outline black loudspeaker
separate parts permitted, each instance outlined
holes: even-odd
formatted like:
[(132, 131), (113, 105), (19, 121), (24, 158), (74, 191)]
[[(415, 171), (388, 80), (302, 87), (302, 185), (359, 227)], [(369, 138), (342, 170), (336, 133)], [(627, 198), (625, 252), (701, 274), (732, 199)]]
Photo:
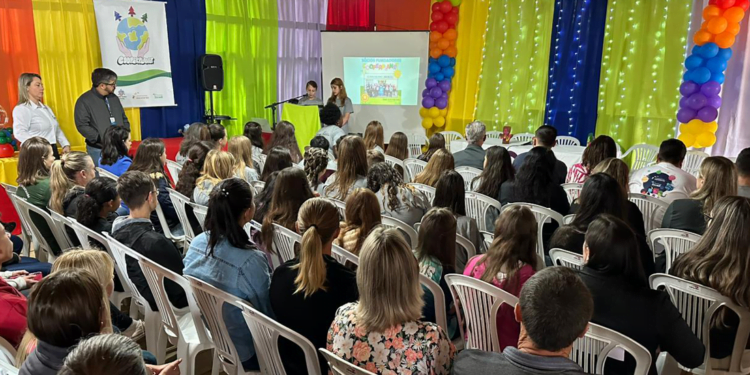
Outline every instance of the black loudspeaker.
[(210, 54), (202, 55), (200, 59), (200, 76), (203, 89), (207, 91), (222, 91), (224, 82), (223, 71), (223, 64), (221, 56)]

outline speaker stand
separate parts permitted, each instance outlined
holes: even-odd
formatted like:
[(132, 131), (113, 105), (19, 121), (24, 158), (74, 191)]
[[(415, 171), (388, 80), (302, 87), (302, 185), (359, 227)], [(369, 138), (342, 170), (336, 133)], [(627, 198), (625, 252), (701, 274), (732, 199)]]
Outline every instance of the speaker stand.
[(209, 98), (210, 106), (209, 113), (203, 117), (207, 124), (218, 123), (216, 124), (222, 125), (221, 122), (223, 120), (237, 120), (231, 116), (215, 115), (213, 99), (213, 91), (209, 91)]

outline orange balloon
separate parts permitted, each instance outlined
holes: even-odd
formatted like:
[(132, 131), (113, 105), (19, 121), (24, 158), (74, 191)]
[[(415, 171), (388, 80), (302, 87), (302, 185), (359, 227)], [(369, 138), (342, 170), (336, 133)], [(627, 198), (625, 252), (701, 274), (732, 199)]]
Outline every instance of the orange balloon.
[(457, 33), (455, 29), (449, 29), (443, 34), (443, 38), (444, 38), (450, 41), (456, 40), (457, 36)]
[(431, 50), (437, 48), (437, 42), (430, 42), (429, 45), (429, 49)]
[(728, 23), (726, 18), (721, 16), (716, 16), (718, 17), (714, 17), (707, 22), (706, 28), (708, 32), (715, 35), (723, 33), (727, 29)]
[(719, 16), (722, 14), (722, 10), (718, 7), (714, 5), (709, 5), (709, 6), (705, 8), (703, 12), (703, 16), (704, 20), (709, 20), (714, 17)]
[(457, 50), (455, 46), (450, 46), (446, 49), (445, 50), (445, 54), (452, 58), (456, 57), (457, 53)]
[(436, 58), (440, 57), (443, 53), (444, 52), (440, 49), (438, 48), (434, 48), (430, 50), (430, 55), (432, 58)]
[(450, 46), (454, 46), (456, 45), (456, 41), (454, 40), (452, 41), (450, 41)]
[(430, 41), (432, 42), (436, 42), (444, 36), (439, 32), (437, 31), (431, 31), (430, 34)]
[(697, 31), (694, 36), (694, 40), (695, 44), (699, 45), (703, 45), (709, 42), (711, 42), (713, 35), (707, 31), (703, 29), (702, 29), (698, 31)]
[(447, 39), (443, 38), (437, 42), (438, 48), (443, 49), (443, 50), (449, 47), (450, 45), (450, 43)]
[(730, 48), (735, 42), (735, 36), (729, 33), (725, 32), (725, 33), (720, 34), (715, 37), (715, 42), (719, 48)]
[(724, 11), (723, 16), (730, 23), (739, 23), (744, 17), (745, 13), (741, 8), (737, 7), (733, 7)]
[(729, 23), (725, 32), (735, 36), (739, 33), (740, 29), (740, 27), (739, 23)]

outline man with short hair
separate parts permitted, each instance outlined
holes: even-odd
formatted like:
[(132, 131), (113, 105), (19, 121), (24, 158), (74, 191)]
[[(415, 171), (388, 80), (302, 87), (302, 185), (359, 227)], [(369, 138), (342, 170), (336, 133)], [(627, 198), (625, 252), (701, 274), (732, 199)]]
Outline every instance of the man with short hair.
[(629, 189), (631, 193), (642, 194), (658, 198), (668, 203), (678, 199), (687, 199), (696, 188), (696, 177), (681, 169), (687, 152), (686, 147), (683, 142), (677, 139), (668, 139), (661, 143), (657, 157), (657, 164), (649, 166), (632, 172), (629, 183)]
[[(534, 138), (532, 140), (532, 145), (535, 147), (539, 146), (544, 147), (550, 150), (556, 146), (557, 129), (548, 125), (543, 125), (536, 130)], [(556, 159), (556, 164), (554, 170), (553, 180), (560, 185), (564, 183), (568, 172), (568, 167), (561, 161)], [(513, 166), (517, 172), (520, 169), (528, 153), (522, 153), (514, 159)]]
[(475, 121), (468, 124), (465, 129), (465, 134), (468, 144), (466, 148), (453, 154), (455, 167), (467, 166), (483, 170), (484, 167), (485, 151), (482, 146), (486, 138), (486, 125), (480, 121)]
[[(150, 219), (151, 214), (156, 208), (159, 203), (157, 197), (159, 193), (151, 178), (142, 171), (128, 171), (119, 177), (117, 185), (117, 191), (122, 200), (130, 208), (130, 215), (118, 217), (112, 224), (112, 234), (113, 238), (158, 264), (182, 276), (184, 267), (181, 254), (174, 244), (163, 235), (155, 230)], [(158, 311), (158, 306), (138, 263), (135, 259), (127, 257), (127, 273), (133, 283), (140, 293), (148, 302), (152, 310)], [(165, 285), (166, 292), (173, 305), (178, 308), (182, 308), (188, 305), (184, 289), (167, 279)]]
[(346, 134), (337, 124), (341, 116), (341, 112), (337, 106), (333, 103), (329, 103), (320, 111), (320, 119), (322, 128), (316, 133), (316, 137), (321, 136), (327, 139), (329, 146), (328, 152), (333, 154), (333, 147), (337, 144), (337, 140), (345, 136)]
[(743, 197), (750, 198), (750, 148), (744, 148), (739, 154), (736, 160), (736, 166), (738, 174), (738, 195)]
[(453, 368), (453, 375), (476, 374), (529, 375), (536, 374), (584, 374), (583, 369), (568, 358), (575, 340), (585, 335), (594, 310), (593, 299), (586, 286), (574, 271), (566, 267), (557, 266), (546, 268), (532, 276), (522, 287), (518, 303), (514, 306), (515, 319), (522, 325), (517, 348), (509, 346), (500, 353), (489, 352), (471, 349), (462, 351), (456, 358)]
[(117, 74), (110, 69), (98, 68), (92, 72), (92, 89), (84, 93), (77, 99), (74, 110), (74, 117), (77, 130), (85, 139), (88, 154), (92, 157), (94, 164), (98, 167), (105, 131), (112, 126), (121, 125), (130, 130), (130, 124), (123, 107), (118, 96), (114, 94), (117, 82)]

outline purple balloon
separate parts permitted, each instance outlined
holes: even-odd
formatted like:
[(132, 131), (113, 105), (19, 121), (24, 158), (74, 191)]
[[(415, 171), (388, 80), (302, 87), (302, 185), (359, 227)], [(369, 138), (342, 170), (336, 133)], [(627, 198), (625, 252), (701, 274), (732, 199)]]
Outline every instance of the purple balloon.
[(430, 89), (436, 86), (438, 81), (433, 78), (428, 78), (425, 83), (426, 83), (426, 88)]
[(424, 89), (422, 93), (422, 96), (423, 98), (429, 96), (429, 89)]
[(451, 90), (451, 84), (450, 80), (441, 80), (438, 85), (443, 92), (447, 92)]
[(446, 98), (440, 98), (435, 101), (435, 106), (439, 109), (443, 109), (447, 106), (448, 102)]
[(718, 117), (718, 113), (717, 109), (712, 107), (707, 106), (702, 108), (697, 112), (697, 114), (696, 118), (697, 118), (706, 123), (714, 121)]
[(719, 94), (721, 90), (721, 84), (715, 81), (709, 81), (701, 85), (700, 92), (707, 97), (715, 96)]
[(442, 94), (442, 90), (438, 87), (434, 87), (430, 89), (430, 96), (435, 99), (439, 98)]
[(428, 109), (433, 107), (435, 103), (433, 98), (428, 96), (423, 99), (422, 104), (423, 107)]
[[(689, 108), (688, 103), (687, 105), (688, 98), (684, 96), (680, 99), (679, 103), (679, 107), (682, 108)], [(425, 92), (423, 92), (423, 97), (425, 96)]]
[(695, 118), (696, 114), (696, 111), (692, 109), (688, 108), (683, 108), (677, 111), (677, 119), (682, 123), (687, 123)]
[(681, 84), (680, 89), (680, 93), (684, 96), (689, 96), (694, 93), (696, 93), (699, 89), (699, 85), (692, 81), (686, 81)]
[(696, 93), (689, 96), (687, 101), (688, 107), (694, 109), (694, 110), (698, 110), (702, 108), (706, 105), (707, 100), (706, 96), (700, 93)]
[(440, 98), (445, 98), (447, 101), (448, 97), (448, 94), (445, 92), (444, 91)]
[(721, 98), (717, 95), (713, 96), (709, 96), (706, 105), (714, 108), (719, 109), (721, 106), (722, 102)]

